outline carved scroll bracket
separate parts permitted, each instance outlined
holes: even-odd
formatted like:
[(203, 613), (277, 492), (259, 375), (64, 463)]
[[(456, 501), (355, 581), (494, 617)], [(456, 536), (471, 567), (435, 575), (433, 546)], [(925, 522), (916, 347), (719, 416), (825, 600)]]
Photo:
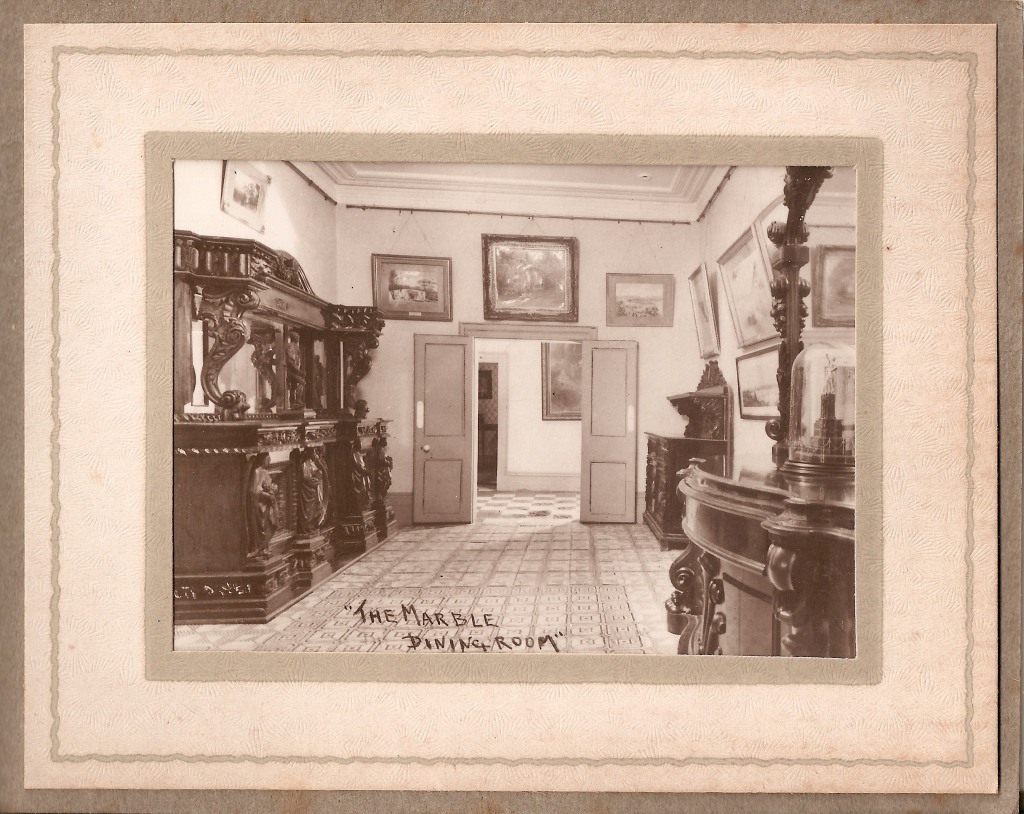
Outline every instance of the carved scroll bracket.
[[(707, 552), (702, 553), (694, 560), (695, 549), (690, 548), (673, 562), (669, 570), (670, 581), (676, 589), (666, 604), (670, 632), (680, 634), (678, 649), (679, 654), (708, 655), (721, 655), (720, 637), (726, 633), (726, 615), (716, 609), (725, 602), (724, 582), (721, 578), (721, 560)], [(700, 574), (695, 571), (694, 567), (699, 568)]]
[(250, 338), (250, 327), (242, 315), (260, 305), (258, 290), (263, 287), (246, 280), (240, 284), (218, 281), (214, 283), (202, 284), (202, 297), (197, 310), (197, 316), (205, 323), (213, 344), (205, 357), (200, 377), (203, 390), (209, 400), (225, 418), (241, 418), (250, 408), (245, 393), (238, 390), (220, 391), (219, 375), (225, 365)]
[(339, 334), (343, 344), (344, 386), (344, 409), (361, 421), (368, 413), (366, 402), (358, 398), (356, 390), (358, 383), (369, 373), (373, 360), (370, 352), (379, 346), (379, 337), (385, 325), (382, 313), (374, 307), (352, 307), (338, 305), (324, 311), (327, 328)]

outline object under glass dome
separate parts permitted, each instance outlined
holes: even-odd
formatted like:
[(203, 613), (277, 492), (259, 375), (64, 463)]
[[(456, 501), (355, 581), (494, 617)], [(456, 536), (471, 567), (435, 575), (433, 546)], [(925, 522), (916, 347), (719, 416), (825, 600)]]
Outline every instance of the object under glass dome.
[(793, 365), (789, 436), (789, 468), (803, 470), (853, 469), (855, 462), (855, 353), (853, 348), (846, 345), (819, 343), (806, 347), (797, 357)]

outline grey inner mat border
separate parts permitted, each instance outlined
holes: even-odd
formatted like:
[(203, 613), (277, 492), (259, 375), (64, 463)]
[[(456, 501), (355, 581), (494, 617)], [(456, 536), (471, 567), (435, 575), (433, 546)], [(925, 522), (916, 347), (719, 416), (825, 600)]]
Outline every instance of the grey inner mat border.
[[(881, 681), (881, 319), (881, 264), (882, 148), (878, 139), (716, 138), (553, 136), (318, 135), (149, 133), (146, 142), (149, 299), (148, 303), (147, 506), (147, 554), (146, 623), (147, 677), (157, 680), (252, 680), (460, 682), (568, 682), (768, 684), (869, 684)], [(857, 657), (853, 659), (800, 659), (749, 656), (704, 658), (663, 655), (578, 655), (532, 654), (454, 659), (428, 653), (357, 653), (175, 652), (172, 645), (171, 430), (172, 399), (168, 380), (161, 375), (171, 357), (171, 290), (166, 278), (172, 238), (172, 160), (229, 157), (249, 160), (456, 161), (473, 162), (699, 164), (774, 166), (799, 163), (857, 167), (857, 307), (858, 425), (857, 452), (857, 564), (856, 569)]]

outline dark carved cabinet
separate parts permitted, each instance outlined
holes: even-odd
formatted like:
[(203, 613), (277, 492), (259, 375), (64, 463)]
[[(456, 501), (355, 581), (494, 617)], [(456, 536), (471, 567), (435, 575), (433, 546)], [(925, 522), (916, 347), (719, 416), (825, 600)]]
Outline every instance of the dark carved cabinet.
[(689, 421), (683, 434), (675, 437), (647, 432), (648, 446), (644, 520), (664, 549), (678, 549), (686, 546), (687, 538), (682, 528), (684, 504), (677, 490), (681, 472), (689, 466), (692, 458), (703, 459), (708, 470), (726, 475), (731, 466), (731, 405), (728, 387), (715, 360), (706, 366), (696, 392), (669, 396), (669, 400), (681, 415), (688, 417)]
[(367, 372), (384, 322), (376, 308), (336, 306), (315, 297), (295, 259), (251, 241), (205, 237), (176, 231), (174, 263), (175, 307), (173, 469), (174, 618), (176, 623), (264, 622), (330, 575), (347, 560), (393, 533), (396, 518), (388, 500), (392, 463), (387, 453), (387, 419), (367, 419), (367, 404), (356, 397), (356, 384)]

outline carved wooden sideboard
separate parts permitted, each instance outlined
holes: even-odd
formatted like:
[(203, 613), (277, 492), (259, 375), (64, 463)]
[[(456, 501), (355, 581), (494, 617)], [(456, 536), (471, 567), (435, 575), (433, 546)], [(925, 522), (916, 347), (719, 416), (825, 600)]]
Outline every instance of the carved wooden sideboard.
[(731, 470), (732, 444), (731, 422), (732, 412), (729, 389), (716, 361), (712, 360), (706, 366), (696, 391), (668, 397), (679, 414), (689, 419), (682, 436), (668, 436), (647, 432), (648, 447), (644, 520), (664, 549), (684, 548), (688, 542), (681, 525), (684, 504), (677, 491), (681, 471), (688, 467), (692, 458), (704, 459), (708, 471), (726, 474)]
[(356, 384), (368, 373), (384, 322), (376, 308), (337, 306), (316, 298), (296, 260), (253, 241), (205, 237), (177, 230), (174, 237), (174, 432), (173, 494), (174, 618), (176, 623), (266, 622), (350, 559), (395, 531), (395, 516), (388, 499), (393, 464), (387, 453), (387, 419), (367, 419), (367, 403), (357, 398)]

